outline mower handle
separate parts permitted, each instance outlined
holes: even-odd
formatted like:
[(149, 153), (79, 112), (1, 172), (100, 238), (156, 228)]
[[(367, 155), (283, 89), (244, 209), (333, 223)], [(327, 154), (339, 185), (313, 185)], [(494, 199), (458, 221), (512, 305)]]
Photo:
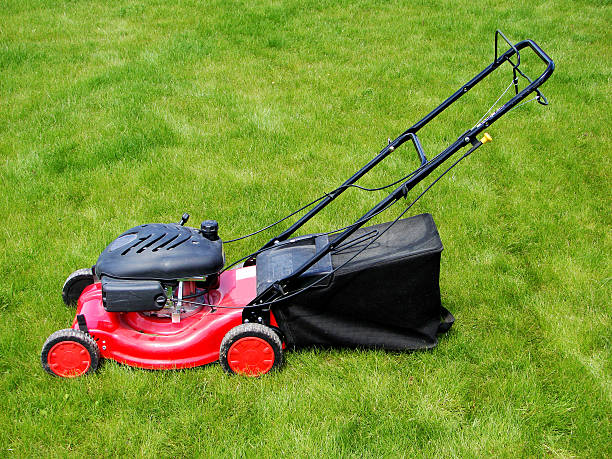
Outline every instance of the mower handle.
[[(495, 33), (495, 50), (494, 63), (499, 65), (506, 59), (515, 68), (520, 66), (520, 55), (519, 50), (528, 46), (532, 49), (537, 56), (548, 66), (547, 70), (554, 70), (554, 63), (552, 60), (536, 43), (529, 39), (521, 41), (515, 45), (508, 39), (502, 31), (498, 29)], [(498, 36), (501, 36), (510, 47), (509, 50), (498, 56)], [(513, 53), (517, 55), (517, 60), (516, 64), (509, 59)]]
[[(546, 75), (544, 79), (540, 84), (548, 78), (554, 69), (554, 63), (550, 57), (534, 42), (531, 40), (524, 40), (527, 44), (542, 61), (547, 64), (547, 69), (543, 72), (542, 76)], [(539, 87), (535, 87), (534, 91), (538, 97), (536, 101), (542, 105), (548, 105), (548, 101), (539, 89)], [(520, 72), (530, 83), (534, 83), (530, 78), (515, 67), (515, 71)], [(513, 63), (510, 61), (511, 65)], [(517, 54), (518, 56), (518, 49)], [(519, 61), (520, 63), (520, 56)]]
[[(260, 250), (271, 247), (277, 243), (285, 240), (304, 224), (396, 149), (409, 139), (413, 142), (422, 164), (408, 182), (391, 194), (385, 202), (396, 199), (398, 195), (405, 196), (406, 192), (457, 151), (468, 144), (473, 143), (476, 136), (509, 111), (533, 92), (538, 96), (538, 101), (545, 106), (548, 102), (538, 88), (551, 76), (555, 68), (553, 60), (532, 40), (528, 39), (512, 44), (499, 29), (495, 35), (495, 60), (424, 117), (387, 145), (372, 159), (338, 188), (330, 193), (290, 227), (277, 236), (269, 240)], [(515, 72), (519, 73), (529, 81), (529, 85), (519, 92), (501, 107), (481, 123), (465, 132), (454, 142), (431, 160), (427, 160), (416, 133), (490, 74), (502, 65), (508, 59)], [(518, 66), (520, 51), (528, 46), (548, 67), (539, 76), (533, 80), (523, 73)], [(499, 56), (497, 42), (500, 35), (511, 47)], [(369, 217), (350, 227), (343, 235), (347, 236), (355, 229), (370, 219)], [(322, 254), (317, 254), (317, 260), (310, 260), (309, 265), (316, 263)], [(510, 59), (516, 53), (517, 62), (516, 66)], [(304, 271), (303, 267), (296, 272), (298, 276)]]
[(546, 75), (546, 79), (548, 78), (554, 69), (555, 66), (553, 61), (533, 40), (527, 39), (515, 44), (517, 51), (528, 46), (532, 49), (537, 56), (547, 65), (547, 69), (545, 71), (542, 75)]

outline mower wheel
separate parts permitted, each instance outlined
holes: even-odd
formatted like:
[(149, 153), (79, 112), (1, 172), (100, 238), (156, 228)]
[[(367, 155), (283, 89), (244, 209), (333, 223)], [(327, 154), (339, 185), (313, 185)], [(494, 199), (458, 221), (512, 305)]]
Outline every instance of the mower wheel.
[(64, 303), (68, 306), (76, 306), (78, 300), (81, 294), (86, 287), (94, 283), (94, 276), (91, 268), (84, 268), (73, 272), (66, 280), (62, 289), (62, 296)]
[(43, 369), (54, 376), (65, 377), (75, 377), (94, 372), (97, 368), (100, 360), (100, 352), (97, 344), (91, 336), (79, 330), (71, 329), (64, 329), (51, 334), (42, 347), (41, 356), (41, 361)]
[(219, 361), (224, 370), (230, 374), (240, 374), (253, 377), (257, 377), (275, 370), (282, 366), (283, 358), (282, 342), (277, 333), (270, 327), (260, 324), (245, 323), (231, 329), (225, 336), (221, 344)]

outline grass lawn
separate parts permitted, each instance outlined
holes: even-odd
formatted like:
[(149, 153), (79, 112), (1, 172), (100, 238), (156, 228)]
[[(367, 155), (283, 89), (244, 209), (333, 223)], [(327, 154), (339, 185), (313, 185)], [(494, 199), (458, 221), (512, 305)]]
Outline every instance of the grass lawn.
[[(0, 457), (47, 456), (312, 456), (612, 457), (612, 265), (611, 86), (612, 8), (607, 1), (518, 1), (504, 6), (495, 1), (399, 2), (298, 1), (278, 2), (178, 1), (174, 2), (4, 0), (0, 2), (0, 421)], [(341, 350), (308, 350), (288, 353), (283, 371), (258, 380), (226, 376), (217, 364), (185, 371), (158, 372), (138, 370), (107, 361), (95, 375), (75, 380), (52, 378), (40, 368), (39, 351), (48, 334), (70, 325), (74, 312), (63, 305), (60, 292), (65, 277), (77, 268), (92, 266), (102, 249), (123, 230), (141, 223), (178, 221), (184, 211), (191, 213), (193, 227), (206, 218), (218, 219), (222, 237), (228, 240), (267, 224), (334, 187), (368, 161), (386, 142), (414, 123), (492, 61), (494, 29), (501, 28), (513, 41), (532, 37), (555, 61), (558, 69), (542, 88), (551, 105), (528, 104), (503, 118), (489, 130), (494, 140), (458, 166), (410, 211), (433, 213), (444, 244), (441, 277), (442, 302), (458, 320), (434, 351), (411, 353)], [(476, 122), (512, 79), (508, 69), (418, 135), (431, 156)], [(385, 194), (350, 190), (301, 232), (325, 231), (352, 222)], [(371, 187), (394, 181), (417, 166), (416, 154), (408, 143), (360, 183)], [(226, 246), (228, 261), (259, 248), (272, 234), (266, 233)], [(525, 52), (524, 65), (534, 77), (543, 68)], [(401, 211), (402, 203), (375, 221), (390, 221)]]

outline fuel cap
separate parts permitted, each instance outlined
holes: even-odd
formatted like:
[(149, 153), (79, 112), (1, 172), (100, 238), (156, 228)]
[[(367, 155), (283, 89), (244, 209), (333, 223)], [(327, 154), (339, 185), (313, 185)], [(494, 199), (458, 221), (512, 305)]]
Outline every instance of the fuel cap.
[(218, 222), (215, 220), (206, 220), (202, 221), (200, 229), (201, 234), (206, 238), (212, 241), (219, 239), (218, 234)]

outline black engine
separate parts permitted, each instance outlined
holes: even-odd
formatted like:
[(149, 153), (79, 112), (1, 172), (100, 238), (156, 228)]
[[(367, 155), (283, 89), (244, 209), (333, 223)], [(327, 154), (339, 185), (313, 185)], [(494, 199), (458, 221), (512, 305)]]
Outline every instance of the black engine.
[(216, 221), (209, 220), (202, 223), (200, 230), (178, 224), (147, 224), (138, 226), (126, 231), (113, 241), (100, 255), (95, 267), (95, 275), (101, 280), (104, 305), (106, 310), (115, 312), (134, 311), (153, 311), (162, 309), (166, 304), (166, 287), (175, 286), (181, 279), (198, 279), (202, 281), (214, 279), (224, 265), (223, 243), (218, 236), (218, 225)]

